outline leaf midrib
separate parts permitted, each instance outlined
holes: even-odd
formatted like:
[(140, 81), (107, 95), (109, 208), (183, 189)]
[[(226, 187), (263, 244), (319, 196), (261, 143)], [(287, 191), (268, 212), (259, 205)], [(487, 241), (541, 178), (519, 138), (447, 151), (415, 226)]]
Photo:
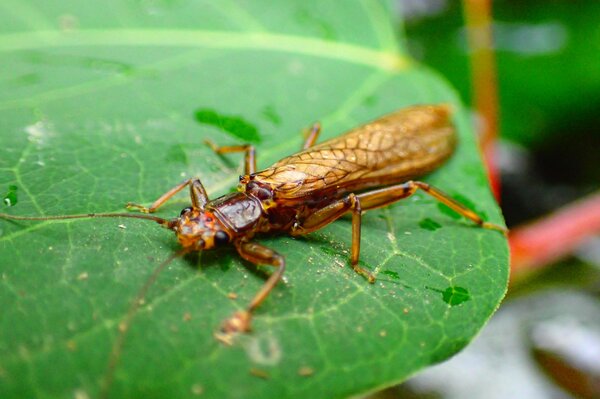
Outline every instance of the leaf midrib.
[(381, 70), (398, 72), (409, 67), (411, 63), (409, 58), (398, 51), (377, 49), (359, 45), (315, 38), (264, 32), (251, 32), (245, 31), (233, 32), (209, 30), (155, 29), (91, 29), (63, 32), (56, 30), (45, 30), (0, 34), (0, 51), (15, 51), (54, 47), (87, 46), (161, 46), (274, 51), (316, 56), (368, 66)]

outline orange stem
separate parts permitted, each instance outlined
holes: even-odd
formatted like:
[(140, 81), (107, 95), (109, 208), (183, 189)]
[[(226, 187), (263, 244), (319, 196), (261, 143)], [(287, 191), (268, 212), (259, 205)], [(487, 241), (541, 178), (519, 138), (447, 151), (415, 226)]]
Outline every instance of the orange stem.
[(473, 106), (484, 122), (479, 126), (480, 148), (486, 164), (490, 184), (495, 197), (499, 201), (500, 185), (499, 176), (495, 160), (495, 147), (498, 134), (498, 98), (497, 81), (491, 22), (491, 0), (463, 0), (468, 46), (471, 52), (470, 63), (473, 86)]

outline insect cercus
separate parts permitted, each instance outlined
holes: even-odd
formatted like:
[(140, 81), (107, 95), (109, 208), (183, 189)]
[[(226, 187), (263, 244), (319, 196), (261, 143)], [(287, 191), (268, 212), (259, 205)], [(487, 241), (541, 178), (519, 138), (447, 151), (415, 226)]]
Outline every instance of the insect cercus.
[[(251, 145), (228, 146), (220, 147), (207, 142), (216, 153), (245, 152), (245, 173), (240, 178), (239, 191), (210, 200), (200, 180), (196, 178), (187, 180), (170, 189), (149, 206), (128, 203), (127, 208), (136, 208), (146, 214), (116, 213), (30, 217), (0, 214), (0, 218), (16, 220), (40, 220), (109, 217), (125, 217), (152, 220), (175, 232), (183, 249), (182, 253), (207, 250), (224, 245), (233, 245), (242, 258), (254, 264), (274, 266), (275, 270), (243, 311), (236, 312), (224, 322), (217, 337), (225, 342), (229, 342), (233, 333), (250, 331), (252, 315), (281, 278), (285, 270), (285, 257), (253, 240), (257, 233), (285, 233), (295, 236), (307, 234), (322, 228), (347, 213), (352, 213), (352, 238), (350, 262), (354, 270), (372, 283), (376, 280), (371, 273), (359, 265), (361, 226), (361, 212), (385, 206), (411, 195), (420, 189), (480, 226), (505, 232), (503, 227), (483, 221), (477, 214), (441, 191), (423, 182), (410, 180), (438, 168), (453, 152), (457, 141), (449, 107), (445, 105), (422, 105), (402, 109), (351, 130), (343, 135), (315, 145), (320, 129), (319, 123), (313, 126), (300, 152), (282, 159), (267, 169), (256, 172), (255, 148)], [(167, 219), (149, 215), (187, 186), (190, 191), (191, 205), (181, 211), (179, 217)]]

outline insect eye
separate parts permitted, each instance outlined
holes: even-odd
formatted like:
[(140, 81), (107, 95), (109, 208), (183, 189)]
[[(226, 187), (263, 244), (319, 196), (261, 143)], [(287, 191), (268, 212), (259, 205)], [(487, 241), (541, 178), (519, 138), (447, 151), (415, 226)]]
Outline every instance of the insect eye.
[(215, 243), (218, 245), (226, 244), (228, 243), (230, 239), (228, 235), (228, 234), (221, 230), (220, 230), (216, 232), (214, 236)]
[(180, 213), (180, 217), (181, 217), (186, 213), (192, 210), (192, 207), (187, 207), (183, 209)]

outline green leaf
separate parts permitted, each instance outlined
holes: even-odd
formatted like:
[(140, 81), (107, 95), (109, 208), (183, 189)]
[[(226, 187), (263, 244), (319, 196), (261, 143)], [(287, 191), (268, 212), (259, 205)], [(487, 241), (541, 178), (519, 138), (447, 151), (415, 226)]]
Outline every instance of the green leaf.
[[(272, 236), (258, 239), (287, 257), (287, 276), (256, 313), (252, 333), (237, 337), (232, 347), (220, 344), (212, 336), (224, 319), (243, 307), (263, 283), (269, 268), (253, 268), (229, 248), (165, 262), (179, 247), (172, 233), (146, 221), (108, 219), (25, 222), (0, 221), (0, 395), (4, 398), (43, 397), (263, 397), (341, 397), (363, 393), (399, 382), (424, 367), (448, 358), (467, 344), (497, 308), (506, 288), (508, 268), (506, 238), (440, 212), (435, 200), (420, 193), (411, 198), (364, 215), (361, 264), (379, 277), (372, 286), (348, 266), (351, 224), (347, 217), (307, 237)], [(418, 103), (451, 103), (461, 142), (450, 162), (423, 179), (459, 198), (465, 198), (496, 224), (503, 220), (489, 192), (468, 117), (453, 90), (434, 73), (409, 60), (393, 33), (390, 4), (367, 0), (341, 4), (315, 1), (258, 2), (208, 1), (107, 1), (101, 6), (82, 1), (55, 3), (9, 0), (0, 4), (0, 135), (0, 193), (18, 186), (19, 204), (1, 211), (22, 216), (121, 211), (127, 201), (148, 204), (185, 178), (199, 175), (213, 198), (235, 188), (241, 169), (241, 156), (218, 156), (202, 143), (207, 137), (222, 145), (243, 143), (232, 131), (195, 120), (199, 109), (255, 126), (259, 168), (297, 150), (302, 144), (301, 130), (321, 120), (324, 139), (399, 108)], [(173, 218), (190, 202), (183, 194), (158, 213)]]

